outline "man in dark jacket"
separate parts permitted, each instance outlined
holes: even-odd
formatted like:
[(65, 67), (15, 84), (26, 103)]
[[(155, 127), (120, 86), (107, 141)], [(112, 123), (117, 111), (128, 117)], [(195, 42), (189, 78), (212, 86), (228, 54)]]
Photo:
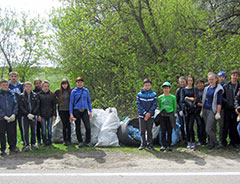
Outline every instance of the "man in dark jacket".
[[(141, 133), (141, 144), (139, 148), (139, 150), (141, 150), (145, 148), (146, 146), (151, 150), (153, 150), (152, 135), (152, 129), (154, 118), (155, 108), (156, 110), (157, 104), (157, 96), (155, 92), (151, 89), (152, 85), (152, 83), (150, 79), (145, 79), (143, 82), (143, 88), (137, 95), (137, 103), (139, 118), (139, 125)], [(147, 130), (147, 140), (146, 138), (145, 133)]]
[(222, 141), (222, 145), (225, 146), (227, 145), (227, 139), (226, 141), (228, 134), (229, 131), (230, 143), (233, 147), (239, 147), (239, 137), (237, 131), (237, 115), (235, 111), (234, 101), (238, 91), (240, 90), (240, 85), (238, 81), (239, 76), (239, 72), (237, 70), (233, 70), (231, 73), (231, 81), (227, 83), (223, 86), (224, 88), (223, 98), (224, 116), (223, 134)]
[(36, 122), (36, 116), (38, 115), (39, 107), (39, 100), (37, 94), (32, 91), (32, 83), (28, 82), (25, 82), (24, 86), (25, 92), (20, 95), (19, 104), (20, 110), (23, 117), (23, 121), (24, 137), (24, 146), (23, 151), (28, 151), (30, 150), (29, 145), (29, 125), (31, 129), (31, 148), (32, 150), (36, 150), (39, 149), (35, 146), (36, 140)]
[(10, 152), (17, 152), (19, 151), (17, 147), (16, 146), (17, 141), (16, 136), (16, 128), (17, 130), (16, 123), (16, 115), (18, 111), (18, 107), (16, 97), (14, 93), (9, 90), (9, 87), (8, 80), (4, 79), (1, 79), (0, 84), (1, 89), (0, 90), (0, 132), (1, 150), (1, 154), (2, 156), (6, 155), (6, 135), (5, 135), (7, 132), (8, 143), (10, 147)]

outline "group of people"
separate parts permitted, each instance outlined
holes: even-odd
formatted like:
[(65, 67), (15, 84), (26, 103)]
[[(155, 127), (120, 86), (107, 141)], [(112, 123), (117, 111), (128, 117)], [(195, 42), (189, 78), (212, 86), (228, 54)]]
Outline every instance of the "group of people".
[[(17, 72), (9, 72), (9, 81), (3, 78), (0, 82), (0, 130), (1, 152), (2, 156), (6, 155), (6, 134), (10, 152), (19, 153), (19, 149), (17, 146), (17, 122), (18, 122), (21, 138), (24, 145), (22, 151), (37, 150), (39, 149), (36, 144), (44, 146), (52, 146), (52, 124), (57, 115), (57, 109), (63, 125), (63, 144), (67, 145), (71, 144), (71, 122), (74, 121), (76, 126), (76, 133), (79, 144), (78, 147), (86, 146), (90, 146), (91, 136), (90, 119), (92, 115), (92, 111), (90, 95), (88, 89), (84, 87), (84, 80), (81, 76), (76, 78), (76, 87), (72, 89), (67, 79), (61, 80), (60, 88), (53, 92), (50, 89), (50, 84), (48, 80), (41, 81), (38, 77), (34, 81), (34, 90), (32, 82), (26, 82), (23, 84), (18, 81), (18, 76)], [(81, 131), (81, 119), (86, 127), (86, 138), (84, 143), (83, 141)], [(31, 138), (29, 142), (29, 128), (31, 131)]]
[[(137, 95), (137, 103), (139, 118), (139, 124), (141, 135), (141, 143), (139, 150), (146, 148), (153, 150), (152, 130), (153, 124), (160, 125), (161, 131), (161, 139), (162, 141), (160, 149), (161, 151), (172, 150), (171, 146), (172, 130), (176, 128), (176, 122), (179, 122), (181, 126), (181, 138), (183, 143), (186, 143), (187, 149), (196, 149), (196, 145), (206, 145), (210, 149), (217, 149), (221, 147), (226, 147), (228, 144), (227, 139), (229, 135), (230, 145), (236, 148), (240, 148), (240, 138), (237, 130), (240, 114), (240, 84), (238, 80), (240, 73), (236, 70), (231, 71), (231, 80), (225, 84), (226, 73), (222, 71), (217, 74), (209, 71), (206, 85), (203, 78), (199, 78), (196, 82), (197, 87), (195, 87), (195, 82), (194, 78), (191, 74), (186, 79), (183, 75), (179, 79), (179, 87), (174, 95), (170, 94), (171, 86), (170, 82), (165, 82), (162, 84), (163, 94), (157, 97), (156, 93), (152, 89), (152, 83), (150, 79), (145, 79), (143, 82), (143, 87)], [(194, 122), (197, 126), (197, 133), (198, 141), (195, 140)], [(154, 119), (154, 114), (157, 107), (159, 108), (160, 112)], [(217, 132), (219, 133), (219, 139), (217, 139)], [(218, 125), (219, 131), (216, 130)]]

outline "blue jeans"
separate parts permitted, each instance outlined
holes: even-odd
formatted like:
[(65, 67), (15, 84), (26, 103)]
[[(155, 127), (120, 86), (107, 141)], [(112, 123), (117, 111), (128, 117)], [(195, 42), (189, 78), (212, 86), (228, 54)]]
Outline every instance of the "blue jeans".
[[(51, 143), (52, 143), (52, 119), (53, 121), (52, 117), (45, 119), (47, 118), (42, 117), (41, 123), (42, 131), (43, 142), (44, 144)], [(48, 139), (46, 136), (46, 130), (47, 132), (46, 127), (48, 130)]]

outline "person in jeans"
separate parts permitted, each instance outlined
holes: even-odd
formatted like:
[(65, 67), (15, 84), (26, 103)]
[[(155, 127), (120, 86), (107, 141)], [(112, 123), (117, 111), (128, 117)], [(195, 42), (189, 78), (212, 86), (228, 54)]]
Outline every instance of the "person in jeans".
[[(50, 91), (49, 86), (50, 88), (50, 84), (49, 82), (45, 80), (42, 85), (42, 91), (38, 94), (40, 102), (39, 112), (38, 121), (42, 122), (41, 123), (42, 132), (43, 142), (43, 146), (52, 145), (52, 123), (56, 118), (56, 99), (55, 94)], [(48, 130), (48, 138), (46, 135)]]
[[(36, 124), (36, 131), (37, 143), (38, 145), (42, 145), (42, 140), (41, 131), (42, 133), (41, 126), (41, 122), (38, 121), (38, 119), (36, 119), (37, 123)], [(33, 93), (34, 91), (37, 95), (42, 89), (42, 82), (40, 78), (35, 78), (34, 81), (34, 88)]]
[[(152, 129), (154, 118), (155, 108), (156, 110), (157, 104), (157, 96), (155, 92), (151, 89), (152, 87), (152, 81), (149, 79), (144, 79), (143, 83), (143, 87), (137, 95), (137, 103), (139, 118), (139, 124), (141, 135), (141, 144), (139, 148), (139, 150), (143, 150), (146, 146), (147, 147), (151, 150), (154, 150), (153, 146), (152, 133)], [(146, 136), (146, 130), (147, 132), (147, 139)]]
[(216, 120), (218, 120), (221, 118), (220, 111), (221, 113), (222, 99), (223, 87), (219, 84), (218, 83), (218, 78), (216, 74), (212, 72), (211, 71), (208, 75), (208, 79), (209, 85), (204, 88), (204, 90), (202, 100), (203, 107), (202, 110), (202, 115), (206, 124), (206, 132), (209, 137), (209, 141), (208, 146), (209, 149), (215, 149), (219, 148), (218, 142), (216, 138)]
[(62, 122), (63, 128), (63, 145), (70, 145), (71, 143), (71, 126), (70, 122), (69, 105), (70, 100), (71, 88), (69, 82), (67, 79), (63, 79), (61, 82), (61, 87), (55, 91), (56, 99), (57, 97), (58, 108), (58, 112)]
[(1, 155), (4, 156), (6, 155), (6, 132), (7, 134), (7, 138), (9, 146), (10, 152), (18, 152), (19, 150), (16, 146), (17, 141), (16, 136), (17, 127), (16, 124), (16, 120), (15, 120), (18, 110), (18, 106), (16, 98), (15, 93), (9, 90), (9, 85), (8, 80), (4, 79), (1, 79), (0, 84), (0, 133), (1, 151)]
[(86, 130), (86, 134), (85, 145), (87, 146), (91, 146), (91, 134), (90, 119), (92, 116), (92, 109), (90, 96), (89, 91), (87, 88), (83, 87), (84, 85), (84, 81), (82, 77), (77, 77), (76, 82), (77, 87), (74, 88), (71, 93), (70, 97), (69, 110), (70, 116), (70, 120), (73, 121), (75, 120), (76, 129), (76, 133), (79, 144), (78, 147), (80, 148), (84, 146), (81, 131), (81, 121), (82, 119)]
[[(170, 146), (172, 142), (172, 130), (173, 128), (176, 129), (176, 120), (175, 116), (176, 110), (176, 98), (174, 95), (170, 94), (171, 86), (172, 85), (168, 82), (165, 82), (162, 84), (163, 94), (158, 97), (158, 106), (160, 110), (160, 119), (159, 117), (161, 132), (162, 130), (161, 135), (162, 145), (160, 149), (160, 151), (164, 151), (167, 149), (168, 151), (172, 151), (171, 147)], [(166, 132), (167, 134), (167, 141), (166, 138)]]
[(20, 109), (23, 117), (23, 126), (24, 142), (24, 146), (23, 151), (28, 151), (30, 150), (29, 143), (29, 126), (31, 129), (31, 149), (33, 150), (37, 150), (39, 149), (35, 146), (36, 140), (36, 117), (38, 113), (39, 109), (39, 100), (37, 94), (32, 91), (32, 83), (28, 82), (25, 82), (24, 85), (24, 92), (20, 95), (19, 104)]

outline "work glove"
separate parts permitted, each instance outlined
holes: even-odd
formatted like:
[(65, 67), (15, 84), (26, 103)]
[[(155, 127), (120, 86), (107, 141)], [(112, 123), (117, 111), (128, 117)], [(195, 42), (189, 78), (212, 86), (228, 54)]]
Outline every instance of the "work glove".
[(182, 118), (183, 114), (184, 116), (183, 111), (179, 111), (179, 114)]
[(201, 110), (200, 115), (201, 119), (203, 116), (203, 111)]
[(34, 115), (29, 113), (27, 116), (29, 120), (30, 120), (34, 121), (35, 117)]
[(10, 118), (6, 116), (4, 116), (4, 119), (9, 122), (10, 122)]
[(217, 120), (219, 120), (221, 117), (220, 113), (216, 113), (215, 118)]
[(240, 115), (238, 115), (237, 118), (237, 122), (240, 122)]
[(11, 122), (15, 121), (16, 116), (14, 115), (16, 114), (12, 114), (9, 118), (9, 122)]

